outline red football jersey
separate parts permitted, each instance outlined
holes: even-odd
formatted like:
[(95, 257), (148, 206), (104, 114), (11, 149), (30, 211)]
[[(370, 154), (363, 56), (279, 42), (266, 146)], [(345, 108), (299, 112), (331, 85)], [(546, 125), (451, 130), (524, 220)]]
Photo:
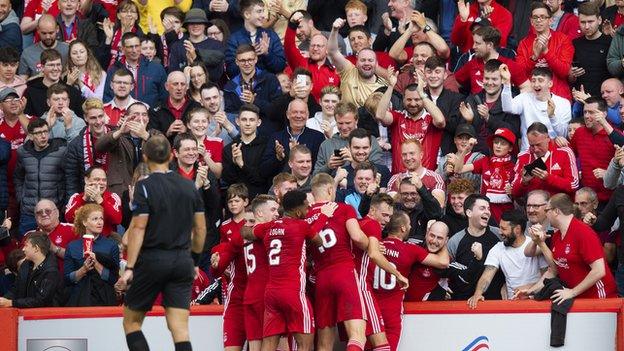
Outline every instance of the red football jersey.
[[(354, 246), (352, 250), (357, 271), (360, 276), (360, 281), (366, 281), (369, 287), (372, 286), (374, 271), (377, 266), (374, 262), (371, 261), (367, 253), (359, 248)], [(359, 223), (362, 230), (369, 238), (373, 237), (380, 241), (382, 240), (382, 228), (379, 222), (367, 216), (360, 220)]]
[[(394, 265), (403, 276), (408, 276), (414, 264), (422, 262), (427, 257), (428, 253), (425, 249), (417, 245), (404, 242), (397, 238), (393, 237), (388, 237), (381, 242), (386, 248), (385, 256), (390, 263)], [(397, 283), (395, 276), (387, 273), (377, 267), (375, 270), (373, 285), (374, 293), (385, 299), (390, 298), (397, 302), (403, 302), (404, 292), (401, 288), (401, 285)], [(413, 283), (410, 279), (410, 285)]]
[[(337, 203), (338, 207), (322, 229), (319, 234), (322, 240), (323, 244), (315, 249), (312, 254), (314, 265), (314, 271), (317, 273), (328, 267), (340, 265), (351, 270), (355, 268), (354, 259), (352, 251), (352, 242), (346, 227), (347, 220), (352, 219), (358, 219), (353, 207), (344, 203)], [(307, 219), (308, 223), (316, 223), (321, 213), (321, 207), (326, 203), (316, 203), (310, 209), (307, 215)]]
[(265, 223), (257, 224), (253, 229), (253, 233), (257, 238), (263, 242), (264, 248), (267, 256), (269, 277), (266, 287), (267, 290), (271, 289), (298, 291), (305, 294), (306, 278), (305, 269), (306, 255), (306, 245), (305, 241), (311, 239), (316, 235), (305, 220), (290, 218), (286, 217)]
[[(589, 264), (605, 256), (597, 234), (588, 226), (574, 217), (571, 222), (564, 238), (561, 237), (561, 233), (558, 229), (552, 237), (552, 248), (553, 258), (557, 266), (558, 275), (568, 288), (573, 288), (579, 284), (587, 275), (591, 269)], [(605, 260), (605, 276), (576, 298), (605, 298), (616, 297), (616, 288), (615, 281), (610, 269), (606, 265)]]
[(257, 241), (246, 243), (244, 247), (244, 253), (247, 271), (247, 283), (244, 296), (244, 304), (252, 304), (263, 300), (267, 282), (268, 280), (269, 269), (267, 255), (263, 245)]
[(225, 293), (225, 301), (226, 309), (228, 304), (233, 302), (242, 303), (244, 295), (247, 278), (245, 261), (243, 251), (243, 241), (240, 232), (246, 221), (242, 220), (238, 223), (231, 219), (223, 222), (219, 230), (222, 244), (226, 242), (230, 244), (230, 249), (232, 252), (232, 259), (227, 269), (230, 278)]
[(392, 173), (398, 173), (406, 171), (401, 159), (401, 145), (405, 140), (416, 139), (421, 143), (423, 148), (422, 165), (431, 170), (435, 170), (437, 166), (437, 158), (439, 149), (441, 144), (443, 129), (438, 128), (434, 125), (432, 116), (423, 109), (423, 114), (416, 119), (408, 116), (406, 111), (398, 111), (392, 110), (393, 121), (389, 128), (392, 150), (394, 150), (392, 161)]

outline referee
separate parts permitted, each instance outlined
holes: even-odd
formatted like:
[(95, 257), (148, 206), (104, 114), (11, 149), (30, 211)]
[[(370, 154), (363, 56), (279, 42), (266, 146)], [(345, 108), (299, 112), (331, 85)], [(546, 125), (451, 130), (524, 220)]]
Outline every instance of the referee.
[(130, 351), (139, 351), (150, 350), (147, 341), (141, 330), (145, 314), (150, 310), (158, 294), (162, 292), (167, 324), (172, 336), (176, 351), (192, 350), (188, 329), (191, 289), (197, 263), (204, 244), (206, 229), (203, 203), (194, 183), (169, 170), (169, 164), (171, 157), (170, 145), (165, 136), (156, 135), (147, 140), (143, 148), (143, 157), (151, 172), (149, 177), (137, 183), (134, 194), (133, 209), (133, 218), (128, 230), (127, 267), (116, 287), (122, 291), (131, 283), (126, 295), (123, 323), (127, 344)]

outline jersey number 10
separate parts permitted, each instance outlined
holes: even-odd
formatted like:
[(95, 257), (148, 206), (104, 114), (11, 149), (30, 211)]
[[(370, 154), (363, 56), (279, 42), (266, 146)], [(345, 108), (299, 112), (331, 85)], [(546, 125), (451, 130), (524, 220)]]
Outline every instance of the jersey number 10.
[[(373, 289), (393, 290), (396, 286), (396, 278), (394, 275), (390, 274), (376, 266), (374, 272)], [(390, 262), (391, 266), (395, 266), (394, 264)], [(389, 280), (388, 278), (389, 275)]]

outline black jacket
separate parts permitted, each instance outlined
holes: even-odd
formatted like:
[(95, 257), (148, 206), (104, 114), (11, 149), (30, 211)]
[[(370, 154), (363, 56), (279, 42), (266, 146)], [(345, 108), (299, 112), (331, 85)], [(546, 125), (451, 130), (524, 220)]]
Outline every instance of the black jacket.
[[(205, 208), (205, 215), (207, 232), (204, 247), (204, 252), (210, 253), (212, 248), (219, 243), (220, 238), (217, 229), (216, 224), (221, 218), (222, 209), (221, 200), (221, 195), (219, 189), (219, 182), (213, 173), (209, 171), (208, 174), (208, 179), (211, 185), (208, 189), (200, 188), (198, 190), (202, 198)], [(175, 172), (179, 172), (178, 164), (175, 161), (170, 163), (170, 169)], [(196, 163), (194, 166), (195, 172), (199, 165)]]
[[(161, 101), (156, 107), (149, 109), (149, 118), (148, 129), (156, 129), (166, 136), (166, 133), (171, 124), (175, 121), (175, 117), (169, 109), (168, 104), (168, 99)], [(201, 105), (192, 99), (187, 98), (188, 100), (187, 105), (182, 114), (182, 120), (186, 125), (188, 114), (189, 112), (195, 108), (201, 107)], [(170, 142), (172, 142), (174, 137), (178, 134), (172, 134), (169, 138)]]
[[(506, 128), (512, 131), (516, 136), (520, 136), (520, 119), (518, 115), (507, 113), (502, 110), (502, 105), (500, 97), (495, 103), (489, 111), (490, 117), (486, 123), (480, 115), (479, 115), (476, 108), (477, 104), (475, 95), (470, 95), (466, 100), (473, 110), (474, 118), (471, 124), (474, 128), (477, 134), (477, 145), (473, 148), (473, 152), (480, 152), (486, 155), (490, 155), (490, 151), (483, 133), (479, 132), (484, 128), (488, 129), (484, 135), (491, 136), (499, 128)], [(485, 92), (482, 92), (477, 95), (482, 103), (485, 102)], [(461, 123), (466, 123), (466, 121), (460, 116)]]
[(455, 212), (450, 204), (446, 208), (445, 213), (441, 220), (443, 222), (449, 227), (449, 239), (455, 234), (467, 228), (468, 224), (467, 217), (463, 215), (455, 213)]
[(18, 273), (13, 289), (5, 295), (5, 298), (13, 300), (13, 307), (19, 308), (48, 307), (58, 306), (58, 304), (63, 285), (61, 276), (59, 272), (55, 256), (50, 253), (39, 266), (33, 268), (34, 264), (30, 260), (25, 260), (20, 267)]
[[(86, 129), (85, 127), (68, 145), (65, 160), (65, 170), (66, 192), (66, 198), (69, 199), (73, 194), (81, 192), (84, 190), (84, 177), (85, 173), (84, 164), (83, 140)], [(93, 154), (95, 154), (95, 143), (92, 144)]]
[(459, 107), (460, 102), (464, 100), (464, 96), (460, 94), (443, 88), (442, 92), (436, 101), (436, 105), (442, 112), (445, 118), (446, 123), (440, 148), (443, 156), (451, 152), (455, 152), (454, 135), (460, 120)]
[[(47, 93), (48, 87), (43, 84), (43, 77), (39, 77), (27, 82), (27, 88), (24, 93), (24, 95), (27, 99), (27, 103), (24, 112), (29, 115), (40, 117), (50, 109), (46, 102), (47, 100)], [(60, 82), (68, 87), (70, 100), (69, 104), (69, 108), (78, 116), (82, 118), (83, 114), (82, 105), (84, 101), (80, 91), (74, 87), (66, 85), (64, 82)]]
[(263, 136), (258, 136), (248, 144), (242, 144), (241, 150), (243, 154), (243, 168), (241, 168), (233, 161), (232, 154), (232, 143), (242, 143), (239, 136), (231, 143), (225, 146), (223, 150), (223, 162), (222, 181), (226, 186), (237, 183), (243, 183), (248, 187), (249, 193), (249, 198), (253, 198), (258, 194), (262, 194), (268, 191), (270, 180), (261, 176), (259, 170), (260, 164), (267, 145), (267, 137)]

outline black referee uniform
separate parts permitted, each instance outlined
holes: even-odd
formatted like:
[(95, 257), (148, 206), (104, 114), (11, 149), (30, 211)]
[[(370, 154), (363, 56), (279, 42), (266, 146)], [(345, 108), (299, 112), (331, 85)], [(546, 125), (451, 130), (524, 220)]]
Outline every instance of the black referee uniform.
[(194, 279), (194, 264), (191, 254), (191, 237), (195, 214), (204, 212), (204, 204), (193, 182), (184, 178), (175, 172), (170, 171), (165, 173), (153, 173), (147, 178), (138, 182), (135, 188), (133, 207), (133, 216), (149, 215), (144, 238), (134, 269), (133, 280), (127, 292), (125, 302), (129, 309), (140, 311), (149, 311), (159, 293), (163, 292), (163, 307), (189, 309), (192, 283)]

